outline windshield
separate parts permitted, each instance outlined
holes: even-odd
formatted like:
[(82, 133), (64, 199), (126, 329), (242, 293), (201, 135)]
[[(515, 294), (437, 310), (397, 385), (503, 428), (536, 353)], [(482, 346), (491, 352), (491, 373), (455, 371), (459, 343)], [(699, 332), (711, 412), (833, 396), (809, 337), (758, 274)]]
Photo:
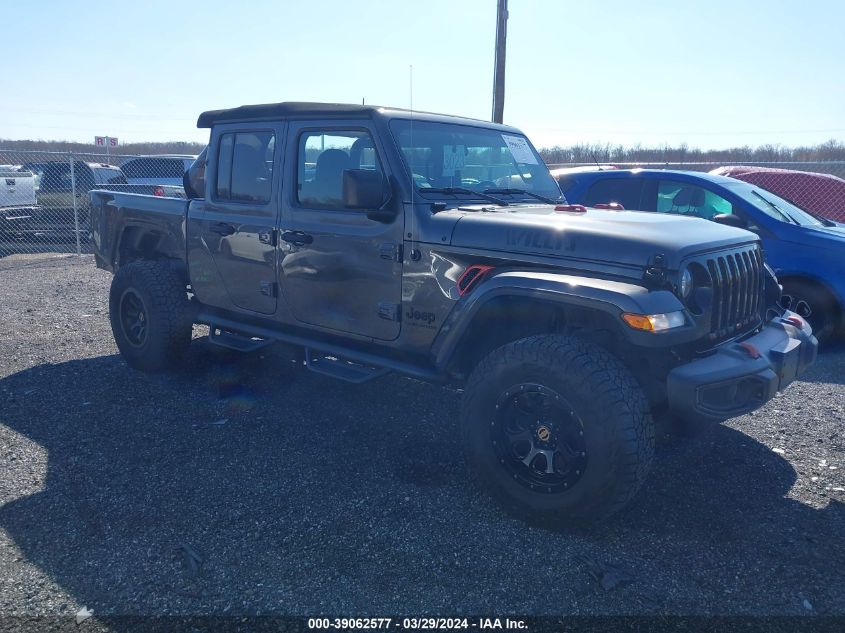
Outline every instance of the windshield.
[(466, 195), (487, 190), (509, 190), (505, 195), (529, 198), (516, 190), (537, 194), (558, 200), (562, 197), (558, 186), (534, 148), (524, 136), (468, 125), (395, 119), (390, 124), (391, 130), (398, 143), (404, 161), (413, 178), (418, 191), (434, 193), (444, 189), (467, 189)]
[(803, 226), (824, 226), (823, 222), (804, 211), (792, 203), (762, 188), (743, 182), (737, 182), (726, 186), (745, 200), (766, 214), (780, 221), (797, 224)]

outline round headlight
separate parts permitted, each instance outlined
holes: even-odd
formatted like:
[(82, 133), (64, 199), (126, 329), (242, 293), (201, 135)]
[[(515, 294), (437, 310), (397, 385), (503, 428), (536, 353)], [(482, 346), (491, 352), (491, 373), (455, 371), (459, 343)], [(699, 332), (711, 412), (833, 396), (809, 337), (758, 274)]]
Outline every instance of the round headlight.
[(687, 299), (692, 292), (693, 288), (693, 278), (691, 273), (688, 268), (683, 271), (681, 276), (680, 283), (680, 293), (682, 298)]

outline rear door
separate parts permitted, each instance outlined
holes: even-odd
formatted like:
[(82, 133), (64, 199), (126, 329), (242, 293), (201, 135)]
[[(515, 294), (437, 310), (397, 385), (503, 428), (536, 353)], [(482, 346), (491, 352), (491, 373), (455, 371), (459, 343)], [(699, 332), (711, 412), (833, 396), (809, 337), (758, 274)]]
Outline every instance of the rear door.
[(235, 308), (268, 315), (276, 312), (278, 288), (276, 281), (276, 230), (278, 213), (284, 125), (263, 123), (251, 125), (234, 124), (215, 126), (209, 155), (206, 194), (206, 199), (192, 202), (189, 208), (188, 255), (193, 289), (202, 303), (227, 308)]

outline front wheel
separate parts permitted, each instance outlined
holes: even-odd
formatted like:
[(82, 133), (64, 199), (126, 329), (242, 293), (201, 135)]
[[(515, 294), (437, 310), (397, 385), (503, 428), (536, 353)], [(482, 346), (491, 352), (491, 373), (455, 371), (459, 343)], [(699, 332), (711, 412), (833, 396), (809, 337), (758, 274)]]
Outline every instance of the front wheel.
[(783, 284), (783, 292), (781, 300), (782, 306), (796, 313), (806, 320), (812, 328), (814, 335), (820, 343), (825, 343), (830, 339), (836, 329), (837, 309), (835, 301), (826, 291), (814, 284), (798, 281), (786, 280)]
[(121, 267), (112, 280), (109, 305), (111, 326), (118, 349), (128, 364), (134, 368), (149, 371), (156, 371), (171, 368), (181, 362), (191, 340), (192, 320), (185, 282), (169, 263), (158, 261), (135, 261)]
[(462, 432), (467, 462), (478, 483), (511, 510), (528, 518), (568, 522), (601, 519), (618, 511), (631, 500), (646, 478), (654, 453), (654, 426), (645, 396), (626, 368), (604, 349), (571, 336), (542, 335), (519, 340), (498, 348), (480, 362), (468, 380), (462, 410)]

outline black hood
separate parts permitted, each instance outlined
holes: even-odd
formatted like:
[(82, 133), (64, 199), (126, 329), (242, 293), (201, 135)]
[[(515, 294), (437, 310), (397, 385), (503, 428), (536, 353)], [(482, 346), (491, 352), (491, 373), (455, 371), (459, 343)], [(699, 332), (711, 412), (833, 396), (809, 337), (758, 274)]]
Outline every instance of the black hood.
[(652, 262), (654, 255), (663, 253), (668, 268), (677, 268), (682, 261), (690, 255), (758, 242), (758, 237), (750, 232), (701, 219), (649, 212), (590, 209), (584, 212), (555, 211), (553, 205), (526, 205), (510, 207), (464, 207), (453, 212), (462, 214), (452, 233), (452, 246), (517, 253), (610, 262), (630, 266), (644, 266)]

